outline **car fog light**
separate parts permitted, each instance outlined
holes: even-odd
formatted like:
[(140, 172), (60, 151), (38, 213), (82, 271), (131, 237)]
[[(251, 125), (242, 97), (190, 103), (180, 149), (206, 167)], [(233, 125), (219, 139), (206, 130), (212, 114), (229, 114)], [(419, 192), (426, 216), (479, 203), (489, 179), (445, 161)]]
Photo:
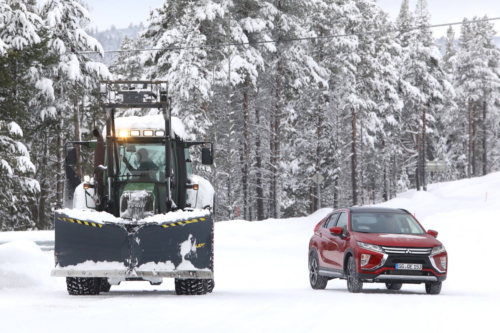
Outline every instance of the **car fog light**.
[(440, 258), (440, 262), (442, 267), (445, 269), (447, 268), (447, 257), (445, 256), (441, 257)]
[(364, 265), (368, 264), (370, 257), (370, 255), (366, 254), (361, 254), (361, 266), (366, 266)]

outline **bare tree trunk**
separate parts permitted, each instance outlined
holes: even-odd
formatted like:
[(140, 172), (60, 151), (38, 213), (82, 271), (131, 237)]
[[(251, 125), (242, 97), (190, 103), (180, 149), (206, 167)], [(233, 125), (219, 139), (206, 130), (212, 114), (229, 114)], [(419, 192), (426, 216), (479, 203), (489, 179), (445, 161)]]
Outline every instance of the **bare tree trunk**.
[(364, 154), (363, 129), (363, 124), (361, 124), (360, 129), (360, 152), (359, 152), (361, 163), (360, 161), (361, 166), (357, 165), (357, 167), (361, 167), (360, 174), (359, 173), (361, 192), (361, 197), (360, 201), (361, 205), (365, 205), (365, 193), (366, 185), (364, 169), (365, 162), (364, 158)]
[(248, 77), (244, 80), (243, 99), (243, 118), (244, 122), (243, 145), (243, 155), (244, 159), (243, 164), (243, 175), (242, 179), (243, 185), (243, 205), (244, 217), (246, 221), (252, 219), (249, 217), (250, 213), (249, 194), (249, 176), (250, 154), (249, 114), (249, 82)]
[[(321, 162), (321, 146), (320, 146), (322, 131), (322, 123), (323, 123), (321, 115), (321, 111), (318, 110), (317, 124), (316, 133), (317, 136), (316, 141), (317, 139), (316, 148), (316, 173), (320, 174), (321, 172), (320, 164)], [(321, 188), (320, 183), (316, 184), (317, 190), (317, 199), (316, 210), (319, 210), (321, 207), (321, 199), (319, 194), (321, 190)]]
[(56, 204), (62, 207), (63, 203), (63, 192), (64, 178), (62, 158), (62, 151), (63, 147), (62, 140), (62, 135), (61, 131), (62, 127), (61, 125), (62, 121), (62, 113), (59, 107), (57, 110), (57, 115), (56, 136), (57, 134), (56, 143), (57, 148), (56, 159), (56, 190)]
[(272, 180), (271, 184), (272, 188), (272, 194), (273, 218), (280, 218), (280, 205), (279, 198), (280, 200), (279, 185), (279, 176), (278, 174), (280, 158), (280, 134), (281, 116), (282, 100), (281, 91), (282, 87), (281, 83), (283, 67), (282, 61), (280, 58), (277, 68), (275, 104), (274, 112), (274, 116), (271, 121), (272, 145), (272, 160), (271, 164), (272, 172)]
[(383, 191), (382, 196), (384, 201), (388, 201), (388, 194), (389, 190), (388, 185), (388, 177), (387, 166), (386, 153), (386, 149), (385, 140), (382, 140), (382, 144), (383, 158), (382, 163), (383, 161)]
[(354, 107), (351, 107), (352, 124), (352, 136), (351, 141), (352, 139), (351, 150), (351, 171), (352, 193), (352, 202), (354, 206), (358, 204), (357, 189), (357, 164), (356, 141), (356, 112)]
[(468, 156), (467, 177), (471, 179), (472, 173), (472, 105), (473, 101), (471, 100), (470, 99), (468, 106)]
[(482, 140), (483, 156), (483, 175), (486, 175), (488, 172), (487, 147), (487, 105), (486, 101), (483, 101), (483, 136)]
[(228, 58), (228, 71), (227, 86), (227, 112), (229, 119), (228, 149), (228, 200), (229, 218), (232, 220), (235, 214), (234, 210), (233, 193), (232, 194), (233, 188), (233, 135), (234, 123), (232, 115), (231, 102), (231, 84), (230, 80), (231, 66), (231, 60), (229, 55)]
[(43, 142), (41, 146), (42, 150), (42, 159), (41, 168), (43, 169), (40, 173), (41, 177), (40, 182), (40, 197), (38, 215), (38, 222), (36, 226), (39, 230), (45, 230), (45, 219), (47, 199), (49, 190), (47, 187), (47, 183), (46, 179), (47, 175), (47, 171), (46, 171), (49, 161), (48, 156), (48, 152), (49, 148), (48, 145), (48, 141), (49, 131), (42, 134), (42, 140)]
[[(78, 102), (76, 93), (75, 91), (74, 102), (74, 112), (73, 116), (74, 128), (74, 141), (81, 141), (80, 132), (80, 122), (79, 113)], [(82, 179), (81, 155), (80, 146), (80, 145), (76, 145), (75, 147), (76, 151), (77, 163), (75, 167), (75, 171), (79, 178)]]
[(427, 108), (428, 107), (424, 106), (423, 111), (423, 117), (422, 122), (423, 126), (422, 135), (422, 145), (421, 143), (422, 151), (422, 160), (421, 169), (423, 191), (427, 191), (426, 174), (426, 121), (426, 114)]
[(477, 157), (476, 140), (477, 126), (476, 122), (476, 118), (477, 104), (473, 102), (472, 115), (472, 173), (475, 177), (476, 176), (478, 175), (477, 164)]
[[(259, 133), (255, 136), (256, 138), (256, 145), (255, 149), (256, 159), (256, 181), (257, 203), (257, 220), (265, 220), (264, 207), (264, 194), (262, 176), (262, 168), (261, 145), (261, 139)], [(256, 106), (255, 111), (255, 121), (258, 128), (260, 128), (260, 117), (259, 110)]]
[(415, 176), (417, 192), (421, 190), (420, 185), (421, 187), (420, 180), (420, 150), (421, 152), (420, 145), (420, 134), (417, 134), (416, 142), (417, 158), (417, 164)]

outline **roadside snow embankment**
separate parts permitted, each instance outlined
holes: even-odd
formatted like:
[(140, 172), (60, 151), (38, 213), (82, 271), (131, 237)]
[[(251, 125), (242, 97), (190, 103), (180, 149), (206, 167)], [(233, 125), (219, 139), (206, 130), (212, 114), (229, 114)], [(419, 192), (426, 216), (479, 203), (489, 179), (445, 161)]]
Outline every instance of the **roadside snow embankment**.
[(53, 265), (52, 259), (42, 252), (38, 245), (30, 240), (18, 240), (6, 244), (0, 245), (0, 290), (6, 288), (22, 288), (38, 286), (55, 282), (50, 276), (50, 270)]

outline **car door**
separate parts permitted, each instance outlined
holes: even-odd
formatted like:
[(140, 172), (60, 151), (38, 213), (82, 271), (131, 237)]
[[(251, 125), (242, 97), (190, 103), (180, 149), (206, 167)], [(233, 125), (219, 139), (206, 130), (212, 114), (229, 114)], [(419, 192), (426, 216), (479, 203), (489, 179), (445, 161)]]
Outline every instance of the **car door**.
[(343, 265), (342, 264), (345, 250), (347, 246), (348, 242), (347, 223), (348, 225), (348, 212), (342, 211), (336, 221), (334, 226), (343, 228), (343, 235), (333, 235), (329, 232), (328, 243), (329, 243), (328, 247), (329, 251), (325, 254), (327, 257), (329, 262), (331, 262), (332, 268), (336, 269), (341, 270)]
[(319, 231), (320, 240), (319, 242), (319, 246), (318, 250), (320, 258), (320, 266), (329, 268), (333, 268), (333, 263), (327, 254), (332, 251), (331, 247), (331, 243), (329, 238), (330, 234), (329, 228), (333, 227), (335, 224), (339, 215), (339, 212), (334, 212), (325, 223), (324, 222)]

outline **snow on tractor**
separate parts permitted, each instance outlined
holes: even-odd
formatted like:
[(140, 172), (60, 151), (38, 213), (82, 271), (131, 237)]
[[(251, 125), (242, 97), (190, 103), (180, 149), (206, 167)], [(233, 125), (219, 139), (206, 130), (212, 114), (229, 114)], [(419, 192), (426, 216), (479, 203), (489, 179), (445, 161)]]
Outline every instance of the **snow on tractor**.
[[(94, 129), (96, 140), (87, 142), (69, 142), (65, 144), (66, 174), (64, 193), (64, 208), (55, 212), (55, 267), (51, 276), (66, 277), (68, 293), (72, 295), (93, 295), (109, 291), (112, 285), (117, 285), (124, 281), (148, 281), (154, 285), (161, 284), (163, 278), (174, 278), (177, 295), (200, 295), (213, 291), (213, 245), (214, 223), (211, 213), (213, 206), (213, 187), (207, 180), (192, 174), (192, 169), (189, 147), (202, 145), (202, 164), (213, 165), (213, 145), (209, 142), (188, 142), (184, 126), (179, 119), (171, 116), (171, 100), (167, 94), (167, 84), (163, 81), (102, 81), (100, 90), (103, 111), (107, 117), (104, 135)], [(73, 168), (77, 164), (76, 145), (95, 149), (93, 175), (85, 176), (83, 183)], [(115, 111), (121, 108), (159, 109), (161, 114), (154, 116), (115, 118)]]

